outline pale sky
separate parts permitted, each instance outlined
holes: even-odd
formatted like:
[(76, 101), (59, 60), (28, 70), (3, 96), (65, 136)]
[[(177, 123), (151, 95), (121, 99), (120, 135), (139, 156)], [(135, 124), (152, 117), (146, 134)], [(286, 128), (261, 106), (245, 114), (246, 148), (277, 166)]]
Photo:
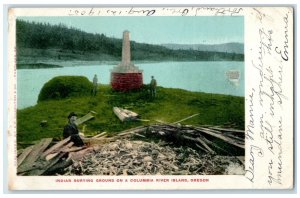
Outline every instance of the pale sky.
[(23, 20), (55, 24), (64, 24), (70, 27), (74, 27), (90, 33), (102, 33), (109, 37), (122, 38), (122, 34), (124, 30), (130, 31), (131, 40), (138, 42), (153, 44), (164, 44), (168, 43), (185, 44), (217, 44), (231, 42), (235, 42), (244, 43), (244, 17), (240, 16), (183, 16), (161, 17), (163, 16), (139, 17), (128, 16), (122, 17), (73, 17), (18, 17)]

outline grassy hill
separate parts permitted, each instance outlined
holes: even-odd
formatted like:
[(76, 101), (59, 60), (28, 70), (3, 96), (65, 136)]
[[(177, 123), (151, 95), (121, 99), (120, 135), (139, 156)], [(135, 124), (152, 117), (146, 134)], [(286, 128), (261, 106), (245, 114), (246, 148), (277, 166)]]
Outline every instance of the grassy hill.
[[(17, 136), (18, 148), (26, 146), (27, 143), (47, 137), (52, 137), (58, 140), (62, 138), (63, 125), (67, 124), (67, 117), (70, 112), (74, 111), (80, 117), (91, 111), (97, 112), (96, 118), (85, 123), (85, 134), (94, 135), (106, 131), (111, 136), (123, 130), (142, 125), (155, 124), (157, 120), (169, 123), (177, 121), (194, 114), (199, 113), (199, 115), (183, 122), (181, 124), (198, 125), (218, 125), (222, 126), (230, 124), (239, 129), (244, 129), (244, 98), (240, 97), (187, 91), (179, 89), (175, 89), (159, 87), (157, 91), (158, 95), (154, 100), (150, 98), (146, 85), (142, 90), (128, 93), (114, 92), (109, 85), (100, 85), (97, 97), (90, 96), (74, 97), (61, 100), (53, 100), (41, 102), (34, 106), (17, 111)], [(122, 123), (115, 115), (112, 110), (113, 106), (123, 107), (138, 113), (142, 119), (147, 119), (151, 121), (145, 122), (139, 121)], [(40, 124), (42, 120), (47, 120), (47, 126), (42, 127)], [(79, 126), (80, 130), (84, 126)]]

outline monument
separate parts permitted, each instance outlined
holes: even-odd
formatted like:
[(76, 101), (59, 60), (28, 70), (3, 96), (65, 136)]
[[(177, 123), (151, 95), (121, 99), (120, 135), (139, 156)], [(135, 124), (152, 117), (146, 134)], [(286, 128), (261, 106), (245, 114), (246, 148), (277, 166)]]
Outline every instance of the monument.
[(143, 79), (142, 70), (141, 70), (131, 62), (131, 57), (129, 31), (125, 30), (123, 33), (122, 55), (122, 59), (120, 64), (114, 67), (111, 71), (111, 84), (113, 89), (119, 91), (128, 91), (141, 88), (143, 84)]

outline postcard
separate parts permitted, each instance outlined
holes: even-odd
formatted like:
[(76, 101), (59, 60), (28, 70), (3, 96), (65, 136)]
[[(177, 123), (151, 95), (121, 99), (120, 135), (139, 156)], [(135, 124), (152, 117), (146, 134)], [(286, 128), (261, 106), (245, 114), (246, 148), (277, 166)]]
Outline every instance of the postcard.
[(293, 86), (294, 68), (293, 7), (95, 7), (78, 8), (9, 8), (9, 21), (8, 82), (9, 87), (8, 136), (8, 182), (10, 190), (190, 190), (213, 189), (292, 189), (294, 185), (294, 169)]

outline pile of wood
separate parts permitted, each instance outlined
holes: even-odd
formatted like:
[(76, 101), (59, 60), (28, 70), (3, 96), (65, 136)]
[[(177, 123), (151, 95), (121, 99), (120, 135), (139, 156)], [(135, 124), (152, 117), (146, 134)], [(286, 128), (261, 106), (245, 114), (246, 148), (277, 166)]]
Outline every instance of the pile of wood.
[(140, 137), (145, 137), (137, 133), (144, 131), (148, 128), (146, 127), (138, 127), (133, 129), (124, 131), (116, 136), (112, 137), (108, 137), (105, 131), (91, 138), (82, 138), (86, 146), (82, 147), (77, 147), (73, 146), (74, 143), (70, 141), (70, 138), (67, 138), (61, 141), (57, 142), (53, 142), (53, 138), (47, 138), (43, 139), (35, 144), (24, 149), (18, 150), (17, 157), (17, 175), (51, 175), (59, 173), (64, 172), (64, 168), (70, 166), (74, 161), (81, 160), (83, 156), (89, 153), (97, 151), (101, 146), (114, 141), (118, 139), (123, 139), (136, 134), (136, 135)]
[(91, 151), (91, 148), (79, 147), (74, 147), (72, 142), (71, 142), (69, 137), (57, 143), (53, 143), (51, 138), (44, 138), (39, 143), (18, 151), (17, 162), (17, 175), (47, 175), (55, 173), (60, 171), (64, 168), (69, 166), (74, 162), (71, 160), (76, 160), (82, 157), (84, 153)]
[(182, 126), (179, 124), (156, 124), (158, 125), (153, 125), (148, 128), (147, 134), (162, 138), (166, 141), (174, 143), (178, 145), (187, 145), (193, 148), (201, 151), (205, 153), (218, 154), (226, 155), (231, 156), (235, 156), (244, 155), (245, 149), (244, 142), (245, 134), (243, 130), (232, 129), (228, 128), (224, 128), (213, 126), (198, 127), (190, 126)]
[(64, 175), (124, 175), (122, 176), (131, 175), (200, 175), (231, 174), (244, 174), (242, 163), (235, 157), (221, 156), (207, 154), (203, 155), (195, 150), (188, 147), (171, 147), (162, 141), (158, 143), (141, 141), (125, 140), (117, 140), (117, 141), (106, 144), (98, 150), (85, 156), (82, 160), (77, 160), (69, 167)]
[[(91, 138), (84, 138), (85, 147), (74, 147), (69, 137), (59, 142), (53, 142), (51, 138), (42, 139), (39, 143), (22, 150), (18, 151), (17, 166), (17, 171), (18, 175), (54, 175), (58, 174), (75, 175), (157, 175), (173, 174), (175, 175), (204, 174), (235, 174), (237, 170), (243, 170), (244, 162), (244, 131), (233, 129), (227, 129), (214, 126), (197, 127), (189, 126), (182, 126), (179, 124), (157, 124), (155, 125), (138, 127), (121, 132), (117, 135), (112, 137), (108, 137), (105, 131)], [(159, 143), (147, 142), (149, 138), (154, 140), (159, 140)], [(243, 171), (237, 171), (242, 175)], [(228, 169), (232, 167), (233, 172)]]

